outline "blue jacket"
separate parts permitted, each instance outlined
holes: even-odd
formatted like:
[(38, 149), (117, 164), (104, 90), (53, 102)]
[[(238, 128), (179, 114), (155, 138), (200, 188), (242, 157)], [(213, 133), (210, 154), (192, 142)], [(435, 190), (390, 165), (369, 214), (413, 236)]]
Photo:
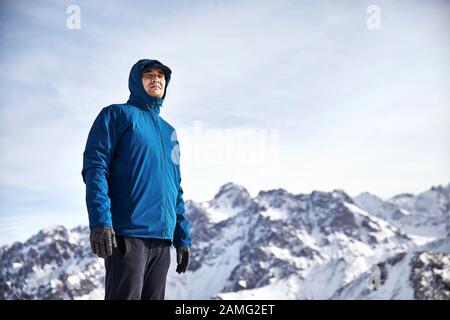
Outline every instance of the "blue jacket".
[[(185, 213), (179, 163), (179, 146), (174, 128), (158, 115), (166, 94), (161, 98), (150, 97), (144, 90), (141, 79), (141, 72), (147, 64), (160, 63), (158, 60), (139, 60), (132, 68), (129, 77), (130, 98), (126, 104), (116, 104), (103, 108), (95, 120), (89, 133), (83, 159), (82, 177), (86, 185), (86, 201), (89, 217), (90, 230), (104, 226), (113, 227), (116, 234), (129, 237), (171, 239), (175, 247), (191, 247), (190, 227)], [(166, 92), (170, 77), (170, 73), (166, 78)]]

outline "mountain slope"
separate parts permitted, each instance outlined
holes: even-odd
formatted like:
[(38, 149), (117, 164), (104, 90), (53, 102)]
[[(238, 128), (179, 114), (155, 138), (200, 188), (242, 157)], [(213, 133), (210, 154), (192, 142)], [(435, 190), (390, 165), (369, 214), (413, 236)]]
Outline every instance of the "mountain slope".
[[(175, 257), (172, 249), (172, 264), (169, 271), (166, 294), (166, 299), (417, 299), (448, 299), (448, 278), (450, 239), (448, 231), (450, 200), (448, 188), (435, 187), (418, 195), (401, 195), (385, 200), (366, 193), (352, 199), (342, 189), (329, 192), (314, 191), (310, 194), (292, 194), (283, 189), (262, 191), (254, 198), (241, 186), (229, 182), (220, 188), (213, 200), (202, 203), (187, 200), (185, 206), (191, 225), (193, 247), (189, 272), (179, 275), (175, 273)], [(0, 248), (0, 299), (103, 299), (104, 268), (102, 260), (92, 255), (88, 242), (89, 231), (87, 227), (80, 227), (70, 230), (59, 227), (39, 232), (24, 243), (18, 243)], [(378, 290), (369, 289), (370, 270), (375, 264), (381, 271), (380, 286)]]

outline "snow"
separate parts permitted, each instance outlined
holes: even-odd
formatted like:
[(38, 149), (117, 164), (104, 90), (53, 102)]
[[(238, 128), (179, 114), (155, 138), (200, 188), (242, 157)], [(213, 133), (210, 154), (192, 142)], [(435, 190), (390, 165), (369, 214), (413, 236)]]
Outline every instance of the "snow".
[(443, 237), (445, 234), (445, 214), (443, 214), (450, 197), (450, 193), (446, 195), (445, 193), (434, 190), (430, 190), (415, 196), (408, 194), (398, 195), (385, 202), (379, 198), (368, 193), (363, 193), (354, 198), (356, 205), (372, 215), (382, 218), (408, 234), (417, 236), (430, 238), (435, 237)]
[[(180, 290), (167, 290), (168, 294), (168, 299), (209, 299), (222, 291), (226, 284), (229, 276), (234, 268), (240, 264), (240, 249), (246, 241), (246, 235), (249, 225), (246, 219), (245, 215), (234, 217), (235, 222), (230, 228), (226, 229), (223, 234), (219, 235), (213, 239), (215, 250), (211, 251), (209, 255), (202, 263), (202, 267), (196, 271), (187, 273), (182, 280), (182, 283), (190, 284), (195, 283), (195, 290), (184, 291)], [(169, 270), (170, 285), (173, 287), (180, 285), (179, 280), (174, 280), (175, 277), (180, 277)]]
[(243, 209), (241, 208), (233, 208), (227, 205), (212, 205), (211, 203), (205, 202), (206, 203), (202, 203), (202, 208), (207, 212), (207, 216), (210, 222), (215, 224), (216, 223), (227, 220), (233, 217), (237, 214)]
[(241, 290), (234, 292), (221, 293), (216, 296), (219, 298), (225, 300), (274, 300), (297, 299), (297, 292), (300, 290), (299, 286), (298, 277), (294, 276), (290, 276), (290, 277), (274, 282), (266, 286), (261, 287), (253, 289)]
[(434, 273), (438, 275), (442, 278), (442, 280), (448, 284), (450, 284), (450, 268), (445, 268), (447, 269), (436, 269), (435, 268)]
[(394, 266), (388, 265), (387, 273), (388, 277), (385, 283), (380, 286), (379, 290), (372, 293), (370, 297), (374, 299), (409, 299), (407, 300), (414, 299), (413, 291), (414, 292), (409, 279), (411, 269), (409, 263), (413, 255), (407, 255), (399, 264)]
[(414, 200), (414, 195), (410, 194), (403, 194), (401, 195), (395, 196), (391, 198), (386, 201), (387, 203), (391, 203), (395, 205), (406, 209), (413, 208), (415, 199)]
[(418, 246), (422, 246), (437, 240), (437, 238), (435, 237), (428, 237), (420, 236), (412, 234), (409, 234), (408, 237)]
[(278, 220), (282, 220), (286, 219), (286, 213), (282, 210), (270, 208), (269, 209), (262, 211), (261, 210), (261, 215), (268, 218), (273, 221)]
[(357, 196), (353, 198), (353, 199), (357, 206), (358, 206), (368, 212), (377, 213), (385, 212), (387, 208), (386, 204), (384, 203), (382, 199), (378, 198), (378, 197), (367, 192), (364, 192)]
[(79, 244), (81, 241), (82, 240), (79, 233), (73, 232), (69, 232), (68, 235), (68, 242), (74, 244)]
[(403, 208), (400, 208), (399, 211), (406, 216), (411, 215), (411, 213), (407, 210)]
[[(211, 223), (217, 223), (231, 218), (246, 209), (247, 205), (250, 203), (251, 199), (250, 195), (247, 190), (243, 187), (233, 183), (228, 183), (221, 187), (219, 191), (211, 201), (201, 203), (202, 208), (208, 213), (208, 217)], [(239, 203), (239, 205), (233, 208), (233, 203), (236, 199)]]
[(74, 300), (104, 300), (105, 294), (104, 288), (102, 287), (98, 287), (93, 290), (88, 294), (82, 295), (78, 297), (75, 297)]
[(304, 269), (309, 265), (308, 260), (303, 257), (293, 257), (289, 249), (276, 247), (277, 246), (268, 246), (261, 248), (265, 251), (272, 254), (277, 258), (283, 260), (292, 262), (296, 267), (300, 269)]
[[(299, 240), (306, 246), (318, 251), (322, 251), (319, 245), (318, 244), (320, 241), (318, 234), (319, 234), (317, 230), (316, 231), (316, 232), (312, 234), (309, 233), (304, 230), (297, 230), (296, 235)], [(314, 234), (318, 237), (314, 239)]]
[[(371, 216), (368, 212), (348, 202), (344, 202), (344, 205), (350, 210), (357, 215), (364, 217), (369, 218), (368, 225), (372, 227), (379, 232), (372, 232), (371, 235), (375, 237), (378, 242), (394, 237), (395, 235), (396, 228), (392, 227), (389, 222), (385, 220), (378, 217)], [(361, 222), (361, 218), (359, 218), (358, 221)]]
[(67, 284), (69, 287), (70, 288), (78, 288), (80, 287), (81, 279), (80, 275), (72, 275), (67, 278)]
[(412, 254), (408, 254), (398, 263), (393, 266), (388, 264), (387, 265), (387, 278), (385, 282), (381, 284), (378, 290), (371, 291), (368, 288), (368, 281), (372, 275), (370, 267), (357, 278), (346, 286), (340, 294), (334, 295), (333, 299), (382, 299), (414, 299), (414, 291), (409, 280), (410, 272), (410, 268), (409, 263), (412, 257)]
[(338, 259), (325, 264), (310, 268), (310, 271), (301, 285), (301, 290), (298, 294), (298, 299), (329, 299), (336, 290), (345, 284), (344, 271), (346, 267), (346, 263), (342, 260)]
[[(209, 299), (215, 297), (229, 299), (414, 299), (414, 292), (410, 278), (412, 273), (410, 264), (416, 250), (429, 250), (450, 252), (450, 246), (441, 209), (450, 203), (440, 190), (433, 190), (418, 197), (403, 195), (396, 197), (388, 202), (367, 193), (359, 195), (354, 203), (348, 203), (344, 192), (315, 193), (314, 200), (322, 204), (314, 206), (310, 196), (299, 197), (285, 192), (278, 192), (275, 199), (271, 193), (259, 199), (266, 209), (253, 212), (245, 211), (247, 198), (241, 197), (236, 189), (232, 188), (211, 201), (200, 204), (213, 224), (208, 226), (217, 231), (211, 239), (193, 244), (193, 262), (197, 263), (198, 268), (181, 275), (175, 272), (176, 265), (175, 249), (170, 250), (172, 262), (167, 279), (166, 299)], [(104, 261), (90, 254), (88, 233), (55, 228), (13, 253), (24, 259), (11, 259), (7, 275), (11, 277), (31, 266), (26, 258), (31, 249), (39, 255), (48, 251), (48, 245), (58, 240), (57, 251), (65, 256), (62, 261), (51, 261), (47, 265), (36, 264), (21, 282), (20, 290), (35, 295), (39, 287), (53, 289), (55, 293), (65, 286), (76, 290), (87, 280), (92, 281), (94, 290), (77, 295), (74, 299), (104, 299)], [(425, 285), (430, 286), (434, 277), (450, 283), (450, 262), (447, 256), (439, 260), (445, 267), (435, 267), (420, 274)], [(344, 232), (325, 222), (342, 205), (352, 212), (355, 221)], [(386, 281), (374, 292), (367, 287), (372, 265), (381, 264), (386, 267)], [(248, 244), (262, 249), (270, 258), (251, 262), (242, 260), (244, 252), (243, 248)], [(267, 228), (282, 235), (282, 241), (265, 241)], [(81, 258), (68, 248), (67, 244), (82, 246), (84, 254)], [(399, 253), (406, 255), (392, 266), (387, 259)], [(424, 254), (419, 257), (425, 265), (433, 264), (432, 256)], [(232, 209), (231, 201), (238, 198), (240, 205)], [(250, 276), (259, 277), (256, 282), (245, 277), (250, 271)], [(236, 292), (222, 292), (237, 287), (243, 288)], [(255, 284), (269, 283), (261, 287), (250, 288)], [(287, 265), (288, 269), (281, 269), (279, 261)], [(5, 283), (11, 284), (11, 279), (5, 277)], [(62, 283), (60, 279), (66, 277), (68, 282)], [(71, 298), (65, 292), (64, 298)], [(267, 218), (262, 220), (259, 214)]]
[(364, 243), (349, 237), (341, 232), (337, 232), (333, 234), (326, 237), (330, 243), (329, 248), (326, 248), (326, 251), (332, 259), (339, 259), (345, 257), (349, 259), (357, 256), (362, 255), (366, 257), (372, 256), (374, 253), (373, 249), (368, 245)]
[(232, 217), (237, 213), (235, 210), (231, 210), (227, 208), (213, 209), (215, 208), (209, 208), (207, 209), (209, 221), (212, 223), (218, 223), (222, 221), (226, 220)]

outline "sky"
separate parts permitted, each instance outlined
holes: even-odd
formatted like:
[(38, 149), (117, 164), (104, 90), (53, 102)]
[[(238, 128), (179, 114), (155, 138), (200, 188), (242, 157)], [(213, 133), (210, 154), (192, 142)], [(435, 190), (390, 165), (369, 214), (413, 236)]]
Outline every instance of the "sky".
[(437, 185), (450, 183), (450, 3), (446, 1), (148, 1), (10, 1), (0, 0), (0, 245), (24, 240), (41, 229), (60, 224), (70, 227), (88, 223), (85, 200), (85, 188), (81, 175), (84, 148), (91, 125), (102, 107), (128, 100), (128, 75), (132, 65), (141, 58), (159, 59), (174, 71), (160, 115), (176, 128), (181, 148), (181, 173), (185, 199), (203, 202), (213, 198), (223, 184), (233, 182), (243, 186), (255, 197), (260, 190), (283, 188), (295, 194), (342, 189), (352, 197), (366, 191), (385, 199), (404, 192), (417, 194)]

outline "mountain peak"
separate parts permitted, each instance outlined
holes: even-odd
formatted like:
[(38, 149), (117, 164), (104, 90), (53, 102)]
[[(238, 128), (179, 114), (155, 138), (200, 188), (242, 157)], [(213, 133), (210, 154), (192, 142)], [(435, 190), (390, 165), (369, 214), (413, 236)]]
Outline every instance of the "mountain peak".
[(450, 184), (446, 185), (448, 186), (437, 185), (439, 186), (432, 186), (430, 190), (431, 191), (444, 192), (448, 192), (450, 188)]
[(359, 197), (379, 199), (379, 197), (367, 191), (365, 191), (358, 194), (358, 195), (353, 198), (357, 198)]
[(259, 191), (257, 197), (266, 196), (282, 196), (288, 194), (288, 193), (286, 190), (282, 188), (277, 188), (279, 189), (263, 190)]
[(230, 182), (221, 186), (217, 194), (215, 195), (213, 200), (210, 201), (213, 206), (222, 206), (226, 203), (228, 207), (230, 203), (232, 208), (243, 205), (251, 200), (251, 196), (247, 189), (240, 185)]
[(246, 188), (242, 186), (232, 182), (229, 182), (221, 186), (218, 192), (214, 197), (216, 199), (222, 197), (225, 193), (226, 195), (231, 194), (241, 193), (249, 196), (247, 197), (250, 197), (250, 195)]
[(332, 192), (332, 197), (349, 203), (353, 203), (353, 200), (344, 190), (340, 189), (334, 189)]
[(415, 197), (415, 195), (411, 193), (400, 193), (390, 198), (389, 201), (409, 201)]
[(354, 197), (353, 196), (353, 201), (360, 207), (367, 211), (372, 212), (384, 203), (384, 200), (383, 200), (377, 196), (371, 193), (366, 191), (361, 193)]
[(313, 201), (324, 202), (330, 201), (331, 199), (335, 199), (350, 203), (354, 203), (351, 197), (346, 194), (343, 190), (339, 189), (335, 189), (330, 192), (313, 190), (310, 196)]
[(210, 213), (209, 218), (210, 222), (216, 223), (228, 219), (250, 207), (254, 202), (246, 188), (232, 182), (230, 182), (223, 185), (219, 190), (212, 200), (206, 203), (206, 207)]

